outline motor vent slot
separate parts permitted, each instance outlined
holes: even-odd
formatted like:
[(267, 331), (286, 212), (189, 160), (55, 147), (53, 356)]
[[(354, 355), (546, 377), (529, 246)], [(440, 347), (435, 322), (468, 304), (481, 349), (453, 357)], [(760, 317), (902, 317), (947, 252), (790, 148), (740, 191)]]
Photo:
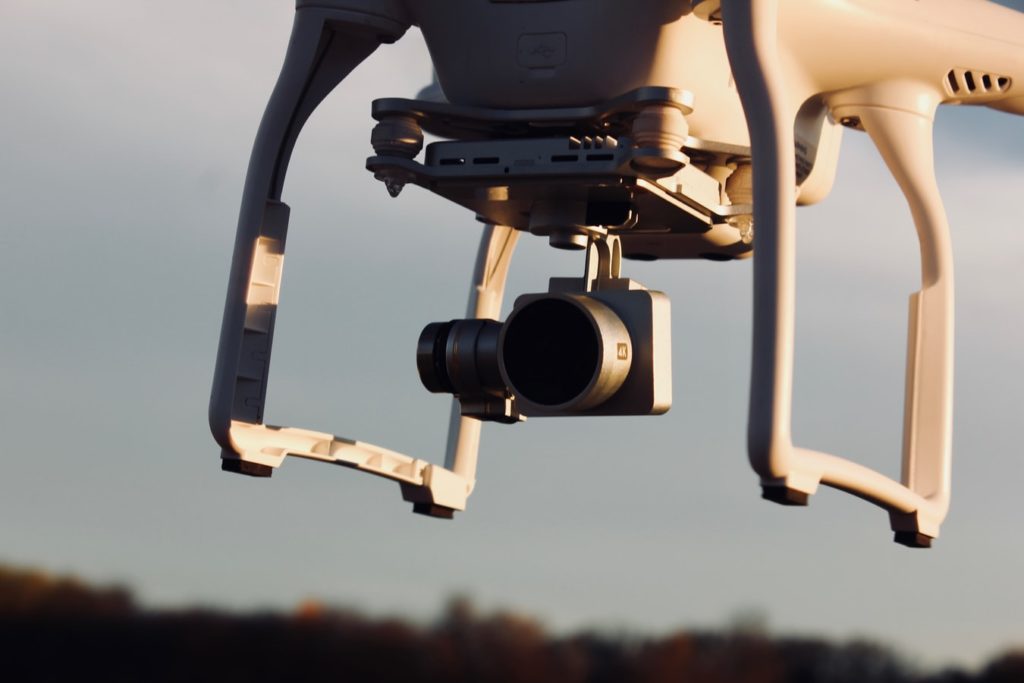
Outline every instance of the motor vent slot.
[(945, 88), (950, 95), (961, 97), (980, 97), (996, 95), (1007, 92), (1011, 86), (1011, 78), (975, 69), (953, 68), (946, 73)]

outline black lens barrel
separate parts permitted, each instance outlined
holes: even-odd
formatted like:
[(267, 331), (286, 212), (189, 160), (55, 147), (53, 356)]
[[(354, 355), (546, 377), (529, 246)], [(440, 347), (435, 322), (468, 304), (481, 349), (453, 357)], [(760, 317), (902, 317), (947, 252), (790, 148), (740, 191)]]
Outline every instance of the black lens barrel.
[(452, 320), (446, 323), (432, 323), (426, 326), (420, 336), (417, 348), (417, 367), (422, 383), (432, 393), (450, 393), (460, 396), (505, 396), (506, 389), (498, 368), (497, 349), (501, 324), (493, 320), (481, 319)]
[(606, 305), (586, 295), (542, 295), (517, 306), (504, 324), (489, 319), (465, 319), (427, 325), (420, 336), (417, 349), (417, 366), (422, 383), (430, 392), (455, 394), (466, 406), (474, 401), (513, 396), (548, 414), (577, 414), (604, 402), (619, 390), (630, 370), (632, 358), (632, 340), (622, 320)]

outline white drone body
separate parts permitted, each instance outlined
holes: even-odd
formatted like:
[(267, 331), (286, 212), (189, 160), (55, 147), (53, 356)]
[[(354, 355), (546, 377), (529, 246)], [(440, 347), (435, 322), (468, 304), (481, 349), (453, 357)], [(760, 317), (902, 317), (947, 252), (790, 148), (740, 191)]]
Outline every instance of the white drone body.
[[(298, 0), (294, 28), (282, 71), (257, 134), (243, 196), (210, 409), (210, 423), (226, 470), (266, 477), (289, 455), (342, 464), (398, 481), (415, 511), (443, 517), (463, 509), (474, 484), (481, 421), (516, 422), (524, 416), (664, 413), (671, 403), (667, 298), (621, 276), (622, 258), (730, 260), (754, 254), (754, 336), (747, 448), (765, 498), (784, 504), (804, 504), (820, 483), (847, 491), (888, 509), (898, 543), (924, 548), (936, 537), (949, 505), (953, 338), (953, 279), (948, 227), (932, 169), (932, 120), (938, 104), (979, 104), (1024, 115), (1024, 14), (981, 0), (380, 0)], [(426, 388), (456, 395), (444, 466), (326, 433), (263, 425), (263, 410), (288, 217), (281, 195), (288, 160), (301, 127), (324, 97), (379, 45), (396, 41), (413, 24), (422, 29), (438, 81), (415, 100), (389, 99), (374, 101), (373, 155), (366, 165), (395, 197), (406, 183), (418, 184), (473, 211), (488, 222), (477, 258), (467, 318), (427, 326), (416, 358)], [(922, 289), (911, 297), (901, 478), (899, 482), (843, 458), (795, 447), (790, 436), (793, 355), (795, 206), (820, 201), (832, 187), (843, 126), (867, 131), (909, 202), (921, 246)], [(554, 247), (587, 250), (583, 277), (552, 279), (550, 292), (520, 297), (505, 323), (498, 322), (512, 250), (523, 231), (548, 237)], [(440, 137), (418, 162), (425, 131)]]

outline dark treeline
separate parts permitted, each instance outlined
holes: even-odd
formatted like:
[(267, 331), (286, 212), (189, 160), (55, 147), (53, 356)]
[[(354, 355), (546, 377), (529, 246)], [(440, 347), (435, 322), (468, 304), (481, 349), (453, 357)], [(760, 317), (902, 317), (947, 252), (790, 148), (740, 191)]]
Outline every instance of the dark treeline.
[(752, 628), (738, 628), (723, 633), (679, 632), (659, 638), (586, 633), (562, 637), (549, 636), (535, 621), (510, 613), (478, 615), (467, 600), (453, 600), (434, 624), (416, 625), (397, 619), (376, 619), (307, 603), (291, 614), (232, 615), (208, 610), (161, 612), (141, 610), (125, 589), (96, 589), (70, 579), (53, 578), (41, 573), (0, 569), (0, 680), (274, 681), (283, 680), (490, 682), (571, 683), (649, 683), (667, 681), (694, 683), (1024, 683), (1024, 651), (1002, 655), (974, 674), (955, 670), (921, 673), (887, 648), (867, 642), (835, 643), (805, 638), (770, 637)]

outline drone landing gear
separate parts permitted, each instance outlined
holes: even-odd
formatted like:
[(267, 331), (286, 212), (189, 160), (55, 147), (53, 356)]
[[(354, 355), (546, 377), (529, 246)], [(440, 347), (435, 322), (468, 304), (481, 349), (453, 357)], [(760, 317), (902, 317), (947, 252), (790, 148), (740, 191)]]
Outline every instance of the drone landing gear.
[[(830, 93), (826, 102), (837, 120), (853, 123), (867, 131), (900, 186), (911, 209), (920, 242), (922, 289), (911, 297), (906, 372), (902, 474), (898, 482), (878, 472), (841, 457), (793, 446), (791, 428), (795, 287), (795, 213), (793, 133), (798, 107), (816, 93), (797, 91), (797, 82), (777, 47), (777, 3), (722, 3), (727, 47), (747, 115), (753, 149), (755, 218), (758, 228), (758, 253), (754, 263), (754, 335), (748, 447), (751, 463), (762, 479), (763, 498), (786, 505), (805, 505), (820, 483), (844, 490), (888, 510), (895, 542), (912, 547), (930, 547), (948, 510), (950, 482), (953, 343), (953, 291), (952, 256), (948, 227), (935, 179), (931, 151), (932, 120), (938, 100), (926, 91), (901, 103), (878, 101), (879, 93), (859, 89)], [(896, 90), (903, 96), (910, 84)]]
[[(257, 477), (268, 477), (289, 455), (353, 468), (399, 482), (404, 499), (412, 503), (416, 512), (449, 519), (455, 511), (464, 509), (475, 480), (479, 422), (453, 415), (444, 467), (369, 444), (314, 431), (263, 424), (271, 350), (282, 274), (289, 209), (280, 199), (290, 154), (303, 124), (322, 99), (354, 68), (383, 42), (394, 42), (408, 26), (378, 15), (313, 6), (300, 6), (296, 13), (287, 57), (261, 123), (248, 169), (238, 225), (209, 413), (211, 431), (222, 448), (222, 470)], [(517, 235), (511, 228), (487, 227), (484, 232), (470, 302), (470, 316), (496, 317), (500, 309), (508, 266)]]
[[(430, 516), (450, 519), (456, 510), (463, 510), (474, 485), (481, 423), (460, 413), (458, 402), (454, 402), (444, 467), (373, 445), (320, 432), (233, 420), (229, 431), (232, 447), (222, 455), (222, 470), (259, 477), (268, 477), (289, 456), (341, 465), (396, 481), (401, 485), (403, 499), (412, 503), (414, 512)], [(500, 311), (509, 264), (519, 232), (504, 226), (486, 226), (481, 241), (469, 303), (469, 315), (478, 318), (498, 317)]]

